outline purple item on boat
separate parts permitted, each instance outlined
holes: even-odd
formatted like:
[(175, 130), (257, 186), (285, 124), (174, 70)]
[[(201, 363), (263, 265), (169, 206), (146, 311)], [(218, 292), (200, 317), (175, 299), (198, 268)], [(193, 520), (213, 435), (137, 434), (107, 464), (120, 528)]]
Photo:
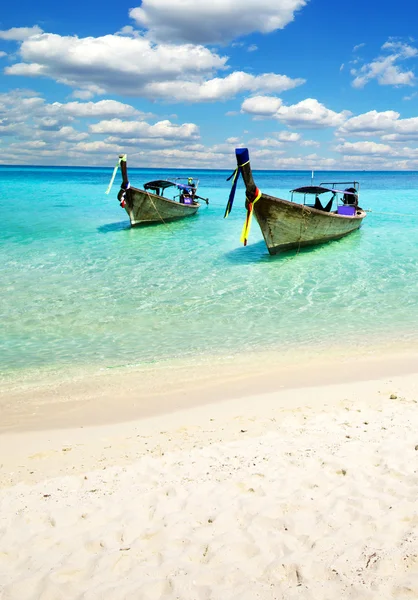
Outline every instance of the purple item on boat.
[(193, 204), (193, 200), (190, 198), (184, 198), (184, 204)]
[(349, 206), (346, 205), (342, 206), (338, 206), (337, 212), (339, 215), (350, 216), (355, 216), (356, 212), (356, 208), (353, 206)]

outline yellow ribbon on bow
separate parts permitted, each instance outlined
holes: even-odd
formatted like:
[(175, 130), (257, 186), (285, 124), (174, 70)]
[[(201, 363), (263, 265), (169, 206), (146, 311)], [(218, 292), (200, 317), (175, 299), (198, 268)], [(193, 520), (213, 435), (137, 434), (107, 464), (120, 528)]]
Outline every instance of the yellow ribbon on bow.
[(240, 240), (246, 247), (251, 227), (252, 218), (254, 205), (262, 196), (262, 192), (257, 188), (257, 194), (255, 198), (252, 202), (248, 202), (248, 204), (246, 220), (243, 227)]

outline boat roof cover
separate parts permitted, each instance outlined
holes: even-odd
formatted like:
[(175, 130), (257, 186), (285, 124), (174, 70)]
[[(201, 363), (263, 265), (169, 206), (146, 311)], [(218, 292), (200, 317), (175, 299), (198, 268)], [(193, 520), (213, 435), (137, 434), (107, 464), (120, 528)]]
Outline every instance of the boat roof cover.
[(179, 189), (184, 190), (194, 190), (195, 186), (190, 185), (182, 184), (168, 180), (155, 180), (144, 184), (144, 189), (152, 189), (150, 190), (160, 189), (164, 190), (170, 187), (175, 186)]
[(319, 195), (326, 192), (338, 193), (342, 194), (357, 195), (357, 192), (352, 192), (344, 190), (340, 190), (331, 188), (327, 188), (322, 186), (306, 186), (291, 190), (291, 192), (306, 194)]

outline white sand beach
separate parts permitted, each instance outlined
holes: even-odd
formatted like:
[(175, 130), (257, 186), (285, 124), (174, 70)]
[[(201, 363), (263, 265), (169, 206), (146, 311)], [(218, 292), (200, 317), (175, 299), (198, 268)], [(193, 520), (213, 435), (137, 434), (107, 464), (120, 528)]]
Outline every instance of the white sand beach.
[[(222, 398), (211, 386), (175, 389), (184, 402), (164, 407), (161, 395), (156, 413), (137, 410), (137, 418), (120, 422), (127, 415), (126, 406), (118, 414), (118, 397), (114, 397), (113, 419), (106, 399), (104, 420), (94, 423), (90, 390), (85, 399), (63, 386), (59, 389), (67, 411), (43, 408), (38, 397), (26, 411), (9, 390), (2, 398), (21, 408), (7, 411), (0, 440), (1, 472), (0, 507), (0, 600), (128, 599), (241, 600), (316, 599), (409, 599), (418, 597), (418, 375), (410, 364), (408, 373), (392, 373), (382, 362), (380, 377), (367, 378), (361, 362), (348, 381), (343, 367), (336, 381), (327, 383), (293, 377), (293, 383), (274, 379), (258, 394), (254, 385), (238, 386), (236, 379), (224, 382)], [(135, 417), (134, 404), (125, 387), (126, 397)]]

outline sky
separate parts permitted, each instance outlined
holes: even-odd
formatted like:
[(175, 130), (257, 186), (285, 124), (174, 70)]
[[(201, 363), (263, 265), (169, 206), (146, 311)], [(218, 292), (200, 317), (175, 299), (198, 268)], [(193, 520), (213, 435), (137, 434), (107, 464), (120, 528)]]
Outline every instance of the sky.
[(153, 0), (108, 2), (89, 0), (60, 3), (55, 0), (19, 0), (19, 11), (3, 9), (0, 20), (0, 164), (113, 166), (119, 154), (127, 153), (129, 166), (161, 168), (234, 168), (234, 147), (248, 146), (253, 168), (290, 170), (418, 170), (418, 65), (417, 0), (348, 0)]

